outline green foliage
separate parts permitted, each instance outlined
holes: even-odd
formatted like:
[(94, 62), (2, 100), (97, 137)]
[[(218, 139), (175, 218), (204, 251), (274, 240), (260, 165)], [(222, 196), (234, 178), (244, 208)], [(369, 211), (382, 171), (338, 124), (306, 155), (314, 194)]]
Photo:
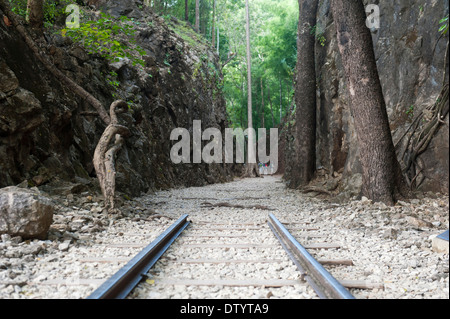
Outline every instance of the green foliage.
[(406, 110), (406, 115), (411, 119), (413, 118), (414, 114), (414, 105), (411, 105), (407, 111)]
[[(135, 65), (139, 64), (143, 66), (146, 64), (140, 57), (146, 53), (142, 48), (137, 45), (134, 37), (135, 31), (133, 24), (135, 24), (134, 20), (123, 16), (117, 19), (102, 13), (101, 18), (95, 21), (88, 21), (80, 24), (79, 28), (61, 30), (62, 35), (70, 37), (76, 42), (80, 43), (91, 54), (97, 54), (107, 59), (112, 62), (118, 62), (122, 58), (128, 58)], [(132, 45), (130, 46), (126, 45), (124, 39)]]
[[(297, 0), (251, 0), (250, 5), (250, 21), (252, 64), (252, 96), (253, 124), (255, 128), (262, 127), (262, 116), (266, 128), (279, 126), (280, 120), (280, 105), (282, 108), (282, 116), (285, 117), (289, 111), (293, 95), (293, 77), (296, 64), (297, 50), (296, 37), (297, 39), (298, 5)], [(243, 1), (229, 0), (220, 12), (221, 18), (221, 40), (220, 44), (222, 61), (226, 61), (230, 51), (236, 54), (235, 58), (228, 63), (223, 70), (224, 77), (223, 90), (227, 104), (227, 110), (233, 127), (247, 127), (247, 71), (245, 47), (245, 25)], [(264, 94), (264, 108), (262, 101)]]
[[(172, 0), (168, 2), (153, 1), (153, 9), (163, 17), (169, 28), (184, 40), (185, 45), (197, 51), (201, 60), (194, 65), (192, 76), (203, 81), (215, 82), (213, 86), (213, 95), (216, 96), (219, 92), (223, 93), (227, 103), (227, 111), (233, 127), (247, 127), (247, 75), (245, 53), (245, 2), (241, 0), (216, 0), (216, 16), (215, 27), (220, 29), (219, 44), (219, 57), (222, 64), (227, 61), (227, 65), (221, 70), (217, 69), (216, 64), (209, 60), (207, 55), (202, 56), (208, 46), (211, 50), (213, 6), (213, 0), (200, 0), (200, 34), (196, 33), (192, 27), (195, 23), (195, 1), (189, 1), (189, 24), (185, 22), (185, 0)], [(251, 0), (250, 5), (250, 19), (252, 60), (253, 110), (254, 127), (261, 127), (261, 113), (264, 117), (265, 127), (276, 127), (280, 121), (280, 103), (283, 109), (283, 116), (285, 116), (292, 100), (293, 89), (292, 82), (296, 61), (296, 45), (298, 14), (298, 0)], [(264, 109), (262, 108), (261, 79), (263, 83), (264, 97)], [(165, 59), (163, 63), (169, 67), (170, 61)], [(273, 108), (274, 120), (272, 120), (271, 104)], [(319, 43), (324, 43), (325, 38), (319, 39)], [(228, 61), (231, 55), (235, 56), (232, 60)], [(223, 79), (219, 76), (222, 70)], [(213, 32), (217, 36), (217, 28)], [(270, 101), (268, 94), (270, 90)]]
[(449, 27), (449, 22), (448, 24), (449, 16), (448, 14), (447, 16), (439, 21), (440, 24), (442, 24), (439, 29), (439, 33), (440, 31), (443, 35), (447, 34)]
[(310, 32), (311, 35), (315, 35), (316, 39), (321, 45), (322, 46), (324, 46), (326, 42), (326, 39), (324, 35), (324, 31), (320, 28), (321, 27), (317, 25), (314, 26), (309, 28), (311, 29)]
[(23, 17), (24, 18), (26, 17), (27, 1), (28, 0), (9, 0), (11, 8), (12, 11), (16, 14)]
[[(76, 0), (45, 0), (44, 3), (44, 24), (47, 26), (53, 25), (58, 19), (66, 16), (65, 9), (69, 4), (76, 4)], [(9, 0), (12, 11), (17, 14), (26, 19), (27, 4), (27, 0)]]
[(116, 72), (112, 71), (111, 71), (109, 75), (111, 76), (108, 79), (108, 84), (112, 86), (113, 88), (118, 89), (120, 84), (120, 83), (117, 79), (118, 74)]
[(170, 19), (169, 20), (165, 20), (169, 28), (184, 40), (184, 42), (193, 48), (198, 48), (200, 43), (206, 46), (209, 45), (205, 39), (200, 35), (198, 34), (184, 21), (179, 20), (177, 21)]
[(164, 62), (165, 65), (170, 67), (171, 65), (169, 61), (170, 55), (169, 53), (166, 53), (165, 57)]

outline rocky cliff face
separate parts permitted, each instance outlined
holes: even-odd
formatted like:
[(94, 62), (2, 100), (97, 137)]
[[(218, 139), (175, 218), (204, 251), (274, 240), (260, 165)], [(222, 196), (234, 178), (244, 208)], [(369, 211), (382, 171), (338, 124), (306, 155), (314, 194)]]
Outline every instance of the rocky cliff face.
[[(432, 1), (417, 0), (413, 1), (375, 1), (369, 2), (380, 5), (380, 29), (372, 29), (372, 35), (378, 68), (395, 144), (411, 124), (412, 112), (416, 114), (435, 102), (442, 88), (445, 66), (445, 54), (448, 36), (439, 38), (439, 20), (449, 13), (448, 1)], [(330, 0), (322, 0), (319, 5), (318, 20), (318, 29), (324, 31), (323, 35), (326, 39), (325, 46), (316, 45), (316, 71), (318, 83), (317, 126), (317, 167), (320, 167), (319, 173), (343, 179), (338, 192), (354, 195), (359, 194), (361, 181), (361, 168), (358, 156), (358, 146), (348, 103), (348, 95), (342, 66), (336, 40), (336, 32), (330, 8)], [(436, 134), (428, 149), (421, 157), (425, 166), (423, 173), (425, 177), (420, 190), (448, 193), (449, 151), (448, 114), (445, 123)], [(286, 138), (288, 145), (286, 153), (293, 152), (289, 145), (295, 137), (291, 132)]]
[[(196, 186), (229, 180), (231, 176), (230, 169), (224, 165), (190, 164), (174, 165), (170, 159), (170, 150), (174, 142), (169, 141), (172, 129), (179, 127), (186, 128), (192, 132), (193, 120), (202, 120), (202, 129), (215, 127), (223, 131), (227, 126), (225, 103), (217, 87), (221, 79), (219, 62), (217, 57), (205, 42), (189, 36), (176, 34), (177, 29), (189, 32), (187, 27), (172, 20), (170, 28), (163, 19), (144, 9), (138, 9), (139, 1), (127, 2), (127, 10), (121, 10), (119, 4), (125, 1), (111, 1), (111, 7), (105, 7), (113, 16), (130, 15), (137, 20), (137, 43), (146, 51), (144, 71), (140, 71), (126, 60), (111, 64), (103, 59), (90, 55), (66, 37), (49, 33), (39, 42), (39, 46), (48, 54), (56, 66), (102, 102), (107, 109), (117, 95), (131, 103), (131, 112), (120, 116), (120, 122), (132, 130), (132, 136), (128, 139), (117, 160), (117, 190), (131, 196), (154, 189), (182, 186)], [(35, 58), (14, 28), (7, 25), (0, 19), (0, 187), (18, 184), (25, 180), (32, 185), (57, 184), (65, 181), (75, 183), (69, 187), (81, 189), (96, 182), (92, 159), (96, 145), (105, 127), (98, 117), (84, 114), (94, 110), (55, 79)], [(109, 74), (113, 71), (117, 73), (118, 89), (111, 86)]]

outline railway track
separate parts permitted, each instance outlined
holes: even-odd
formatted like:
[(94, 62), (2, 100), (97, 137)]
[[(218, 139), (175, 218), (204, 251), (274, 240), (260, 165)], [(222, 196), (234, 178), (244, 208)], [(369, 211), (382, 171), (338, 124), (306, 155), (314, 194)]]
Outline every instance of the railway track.
[[(422, 240), (434, 231), (405, 230), (401, 220), (391, 214), (392, 209), (385, 209), (377, 205), (357, 202), (340, 205), (305, 196), (295, 191), (286, 190), (278, 178), (239, 180), (233, 183), (160, 192), (140, 198), (128, 205), (134, 210), (125, 210), (121, 218), (93, 215), (94, 220), (101, 220), (103, 229), (90, 233), (74, 230), (81, 218), (90, 217), (84, 210), (71, 212), (62, 220), (69, 221), (63, 237), (57, 235), (41, 244), (45, 250), (32, 261), (33, 272), (26, 278), (22, 276), (16, 278), (23, 280), (21, 289), (25, 297), (44, 298), (86, 298), (157, 238), (180, 217), (179, 212), (184, 212), (192, 223), (186, 228), (148, 272), (140, 275), (140, 282), (125, 298), (134, 299), (228, 300), (233, 299), (318, 299), (318, 295), (308, 283), (308, 271), (300, 272), (270, 228), (273, 224), (269, 213), (273, 213), (294, 238), (331, 274), (358, 299), (424, 298), (448, 295), (448, 257), (433, 252)], [(398, 240), (385, 237), (389, 229), (399, 229)], [(17, 274), (8, 270), (8, 280)], [(395, 211), (403, 212), (408, 210), (396, 207)], [(23, 263), (23, 269), (29, 266), (22, 257)], [(4, 262), (0, 272), (5, 275)], [(83, 222), (85, 228), (93, 223)]]
[[(344, 299), (355, 299), (347, 288), (381, 288), (377, 286), (368, 286), (362, 281), (338, 281), (321, 264), (351, 266), (351, 260), (316, 260), (308, 251), (319, 249), (338, 249), (339, 245), (331, 243), (318, 243), (302, 246), (283, 224), (271, 213), (266, 224), (251, 223), (245, 224), (198, 222), (190, 224), (187, 214), (183, 216), (148, 246), (131, 243), (122, 247), (143, 247), (144, 249), (90, 295), (87, 299), (144, 298), (150, 298), (155, 291), (175, 286), (185, 290), (189, 287), (252, 287), (273, 288), (288, 287), (304, 291), (312, 288), (319, 298)], [(289, 224), (291, 230), (309, 233), (309, 238), (314, 237), (313, 231), (318, 229), (313, 225)], [(183, 276), (171, 277), (171, 269), (183, 267), (187, 269)], [(296, 274), (284, 274), (284, 269), (293, 267), (293, 263), (297, 269)], [(190, 258), (193, 254), (198, 258)]]

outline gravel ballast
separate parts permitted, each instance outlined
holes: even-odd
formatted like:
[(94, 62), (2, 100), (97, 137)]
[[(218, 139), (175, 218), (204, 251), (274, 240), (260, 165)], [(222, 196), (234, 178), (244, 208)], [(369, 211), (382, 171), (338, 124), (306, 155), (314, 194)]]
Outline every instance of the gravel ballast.
[[(129, 296), (133, 298), (221, 298), (248, 299), (279, 298), (306, 299), (317, 298), (312, 289), (303, 284), (296, 268), (279, 247), (272, 247), (251, 249), (189, 248), (185, 245), (239, 244), (248, 243), (276, 246), (277, 241), (267, 228), (268, 213), (272, 213), (292, 229), (292, 234), (303, 244), (322, 242), (338, 244), (341, 248), (310, 250), (317, 259), (352, 259), (354, 266), (325, 266), (338, 280), (361, 280), (384, 285), (384, 289), (350, 289), (353, 296), (362, 299), (449, 299), (448, 281), (449, 261), (448, 254), (432, 251), (432, 238), (448, 229), (449, 196), (429, 194), (415, 199), (399, 202), (393, 207), (363, 199), (338, 203), (322, 194), (302, 192), (286, 189), (280, 177), (265, 176), (264, 178), (236, 180), (231, 183), (162, 191), (124, 202), (119, 215), (109, 215), (101, 209), (101, 198), (89, 193), (52, 197), (57, 204), (48, 240), (27, 240), (2, 234), (0, 244), (0, 299), (38, 298), (85, 298), (143, 248), (184, 214), (188, 214), (192, 224), (152, 269), (147, 279)], [(261, 280), (265, 279), (298, 280), (298, 285), (275, 288), (260, 286), (253, 287), (159, 285), (159, 280), (184, 280)], [(226, 263), (227, 260), (267, 260), (271, 258), (280, 261), (275, 263)], [(187, 263), (194, 259), (214, 259), (225, 261), (219, 264), (205, 263)], [(299, 229), (298, 224), (319, 228), (309, 231)], [(217, 230), (220, 224), (222, 229), (242, 225), (241, 229)], [(238, 208), (216, 205), (220, 203), (244, 207)], [(206, 232), (215, 236), (210, 238), (204, 237)]]

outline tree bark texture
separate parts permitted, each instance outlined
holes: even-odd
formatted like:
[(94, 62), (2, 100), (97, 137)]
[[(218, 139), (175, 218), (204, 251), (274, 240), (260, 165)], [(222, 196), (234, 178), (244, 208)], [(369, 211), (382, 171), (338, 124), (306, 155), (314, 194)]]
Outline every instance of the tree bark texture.
[(213, 0), (213, 9), (212, 26), (212, 44), (211, 44), (214, 49), (215, 47), (215, 28), (216, 10), (216, 0)]
[(248, 108), (248, 155), (247, 168), (245, 176), (250, 177), (260, 177), (258, 167), (256, 163), (256, 151), (253, 146), (256, 142), (256, 137), (252, 129), (253, 128), (252, 107), (252, 91), (251, 58), (250, 35), (250, 25), (249, 4), (249, 0), (245, 0), (246, 14), (246, 43), (247, 65), (247, 75)]
[(197, 33), (200, 33), (200, 11), (199, 0), (196, 0), (195, 17), (195, 29)]
[(396, 156), (389, 125), (385, 102), (376, 64), (371, 34), (365, 23), (366, 17), (364, 5), (361, 0), (332, 0), (331, 5), (336, 28), (338, 44), (345, 72), (349, 95), (349, 103), (354, 120), (360, 154), (360, 158), (363, 171), (363, 182), (362, 191), (365, 196), (374, 201), (380, 201), (390, 205), (394, 204), (395, 200), (398, 195), (408, 196), (408, 190), (404, 181), (399, 163)]
[(27, 12), (26, 14), (27, 20), (32, 28), (39, 30), (42, 30), (43, 26), (44, 15), (44, 11), (43, 6), (44, 0), (28, 0), (27, 5)]
[(312, 179), (314, 175), (316, 158), (315, 154), (316, 142), (316, 83), (315, 60), (315, 35), (311, 34), (311, 28), (316, 25), (316, 19), (318, 4), (318, 0), (299, 0), (299, 18), (297, 44), (298, 53), (297, 58), (295, 93), (296, 113), (295, 136), (295, 146), (296, 156), (285, 160), (291, 163), (290, 187), (294, 188), (307, 185)]
[(261, 127), (264, 128), (265, 128), (265, 109), (264, 92), (263, 79), (261, 76), (261, 104), (260, 117)]

